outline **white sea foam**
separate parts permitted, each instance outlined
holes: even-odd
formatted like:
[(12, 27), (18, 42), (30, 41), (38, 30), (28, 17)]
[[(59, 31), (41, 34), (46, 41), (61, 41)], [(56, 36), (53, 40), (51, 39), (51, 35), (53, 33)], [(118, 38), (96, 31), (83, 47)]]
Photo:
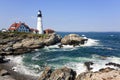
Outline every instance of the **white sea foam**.
[(114, 37), (114, 35), (109, 35), (112, 37)]
[(63, 48), (73, 48), (73, 46), (71, 45), (63, 45)]
[(60, 51), (71, 51), (75, 50), (79, 47), (81, 46), (74, 47), (70, 45), (63, 45), (63, 47), (61, 48), (58, 47), (58, 45), (51, 45), (53, 46), (48, 46), (44, 47), (45, 51), (45, 52), (49, 52)]
[(22, 63), (23, 56), (7, 56), (7, 58), (11, 60), (11, 61), (15, 63), (20, 64)]
[(38, 53), (36, 53), (35, 56), (32, 57), (32, 60), (36, 60), (36, 61), (40, 59), (38, 57), (42, 54), (40, 52)]
[(118, 68), (114, 66), (109, 66), (111, 65), (108, 66), (104, 65), (110, 62), (116, 63), (119, 64), (120, 62), (120, 58), (116, 57), (104, 57), (104, 58), (103, 60), (103, 56), (95, 55), (94, 54), (92, 58), (81, 57), (75, 58), (74, 59), (69, 57), (60, 57), (57, 59), (58, 58), (50, 59), (50, 61), (53, 61), (65, 59), (69, 60), (69, 62), (68, 63), (60, 64), (62, 65), (58, 64), (51, 64), (48, 66), (54, 66), (56, 68), (60, 68), (64, 66), (71, 68), (77, 72), (77, 75), (83, 72), (86, 72), (87, 70), (85, 64), (84, 66), (84, 62), (91, 61), (95, 64), (91, 65), (91, 66), (93, 69), (92, 70), (93, 72), (98, 71), (103, 68), (110, 67), (115, 69), (119, 69)]
[(48, 46), (45, 46), (45, 48), (59, 48), (59, 46), (57, 46), (61, 44), (59, 43), (57, 43), (57, 44)]
[(83, 63), (75, 63), (71, 62), (69, 63), (68, 63), (64, 66), (71, 68), (76, 71), (77, 75), (81, 73), (86, 71), (86, 68)]
[(88, 38), (88, 42), (87, 40), (86, 43), (83, 45), (80, 46), (98, 46), (99, 44), (99, 40), (95, 40), (95, 39)]
[(94, 64), (92, 65), (93, 69), (92, 71), (97, 71), (102, 68), (109, 67), (117, 69), (117, 67), (113, 66), (107, 66), (104, 64), (111, 62), (119, 64), (120, 62), (120, 58), (116, 57), (106, 57), (97, 55), (93, 55), (94, 60)]
[[(94, 60), (95, 65), (94, 63), (93, 68), (94, 66), (93, 71), (97, 71), (102, 68), (109, 67), (104, 64), (111, 62), (120, 64), (118, 63), (120, 63), (120, 58), (116, 57), (107, 57), (106, 60), (98, 59), (99, 60)], [(116, 68), (118, 67), (112, 66), (108, 66), (112, 68)]]
[[(8, 56), (7, 58), (11, 60), (11, 62), (15, 63), (16, 65), (12, 67), (13, 70), (20, 73), (30, 75), (39, 76), (39, 74), (36, 74), (34, 70), (30, 70), (29, 68), (25, 66), (22, 60), (23, 58), (23, 56)], [(36, 66), (35, 65), (35, 67), (36, 67)]]
[[(97, 71), (102, 68), (109, 67), (107, 66), (105, 64), (110, 62), (117, 63), (119, 64), (120, 62), (120, 58), (118, 57), (113, 57), (115, 56), (111, 57), (104, 57), (99, 55), (93, 54), (92, 58), (82, 57), (73, 58), (64, 56), (59, 57), (59, 58), (50, 59), (47, 61), (54, 61), (61, 60), (65, 60), (69, 61), (62, 64), (49, 64), (46, 66), (51, 66), (56, 68), (60, 68), (64, 66), (71, 68), (77, 72), (77, 75), (81, 73), (86, 71), (87, 70), (85, 64), (84, 66), (84, 62), (91, 61), (95, 64), (91, 65), (92, 69), (93, 67), (92, 71)], [(29, 66), (33, 69), (32, 70), (24, 65), (23, 60), (22, 62), (23, 56), (15, 56), (17, 57), (10, 56), (12, 57), (7, 57), (13, 61), (15, 63), (17, 63), (17, 65), (13, 67), (14, 71), (15, 71), (25, 74), (38, 76), (42, 73), (36, 73), (34, 70), (34, 69), (38, 71), (39, 72), (43, 71), (42, 70), (42, 68), (38, 65), (33, 65), (33, 64)], [(112, 68), (114, 68), (118, 69), (119, 68), (112, 66), (108, 66)]]

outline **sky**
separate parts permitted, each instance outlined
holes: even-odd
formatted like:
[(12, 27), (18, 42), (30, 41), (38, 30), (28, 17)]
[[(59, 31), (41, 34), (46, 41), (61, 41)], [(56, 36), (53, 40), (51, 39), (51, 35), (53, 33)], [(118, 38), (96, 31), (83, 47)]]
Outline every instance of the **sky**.
[(29, 26), (33, 28), (36, 28), (37, 22), (37, 14), (38, 10), (41, 10), (43, 15), (43, 28), (45, 29), (50, 28), (56, 30), (54, 31), (58, 31), (77, 32), (99, 32), (110, 32), (108, 31), (120, 32), (120, 0), (0, 0), (0, 29), (5, 28), (9, 28), (10, 25), (15, 22), (20, 22), (18, 21), (24, 22)]

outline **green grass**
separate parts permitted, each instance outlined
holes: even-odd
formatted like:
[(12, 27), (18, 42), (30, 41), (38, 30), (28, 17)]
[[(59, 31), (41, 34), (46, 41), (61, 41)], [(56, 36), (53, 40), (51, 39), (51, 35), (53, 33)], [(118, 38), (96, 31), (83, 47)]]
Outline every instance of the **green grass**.
[(32, 33), (20, 32), (0, 32), (0, 39), (14, 38), (29, 38), (42, 39), (47, 38), (49, 36), (46, 34), (36, 34)]

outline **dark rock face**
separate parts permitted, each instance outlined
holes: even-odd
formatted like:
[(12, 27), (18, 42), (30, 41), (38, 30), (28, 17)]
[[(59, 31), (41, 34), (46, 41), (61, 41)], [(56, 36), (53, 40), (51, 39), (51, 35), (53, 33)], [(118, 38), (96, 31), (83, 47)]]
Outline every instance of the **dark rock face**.
[(52, 73), (50, 69), (48, 69), (45, 71), (43, 73), (39, 79), (40, 80), (75, 80), (76, 72), (69, 68), (65, 67), (61, 69), (57, 69), (54, 71)]
[(104, 65), (112, 65), (112, 66), (120, 68), (120, 64), (115, 63), (111, 62), (108, 63)]
[(70, 34), (66, 36), (61, 40), (61, 43), (64, 45), (71, 45), (75, 46), (78, 45), (86, 43), (84, 42), (88, 40), (86, 39), (85, 39), (76, 34)]
[(91, 69), (93, 68), (89, 67), (95, 63), (88, 61), (90, 62), (85, 62), (84, 65), (86, 66), (87, 70), (88, 71), (93, 70)]
[(4, 56), (0, 56), (0, 63), (5, 63), (11, 60), (8, 59), (4, 59), (6, 58)]

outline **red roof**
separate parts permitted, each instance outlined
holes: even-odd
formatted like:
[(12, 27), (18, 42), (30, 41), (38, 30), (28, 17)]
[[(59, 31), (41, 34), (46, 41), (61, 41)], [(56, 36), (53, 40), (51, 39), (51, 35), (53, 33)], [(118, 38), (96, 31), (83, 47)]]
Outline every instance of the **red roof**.
[(29, 26), (24, 23), (20, 23), (22, 22), (16, 23), (16, 22), (12, 24), (8, 30), (17, 30), (21, 25), (25, 25), (24, 26), (29, 28)]
[(51, 29), (47, 29), (43, 31), (47, 34), (52, 33), (56, 32), (55, 31)]

